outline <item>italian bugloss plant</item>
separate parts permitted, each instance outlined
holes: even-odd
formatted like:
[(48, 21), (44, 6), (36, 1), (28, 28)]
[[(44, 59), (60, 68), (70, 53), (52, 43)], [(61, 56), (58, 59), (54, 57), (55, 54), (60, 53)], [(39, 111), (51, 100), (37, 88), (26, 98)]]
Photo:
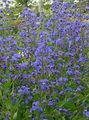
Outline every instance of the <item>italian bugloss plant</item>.
[(0, 23), (0, 120), (60, 120), (85, 120), (89, 119), (89, 97), (88, 93), (89, 89), (89, 73), (88, 75), (89, 69), (89, 28), (86, 23), (81, 21), (83, 16), (82, 14), (75, 10), (76, 4), (71, 4), (67, 2), (63, 2), (60, 0), (55, 0), (52, 5), (51, 10), (51, 14), (47, 16), (44, 12), (40, 18), (28, 8), (24, 8), (19, 16), (21, 21), (18, 26), (18, 30), (16, 34), (12, 31), (13, 27), (8, 25), (9, 18), (6, 17), (9, 11), (10, 13), (9, 6), (6, 13), (6, 10), (0, 9), (1, 22)]

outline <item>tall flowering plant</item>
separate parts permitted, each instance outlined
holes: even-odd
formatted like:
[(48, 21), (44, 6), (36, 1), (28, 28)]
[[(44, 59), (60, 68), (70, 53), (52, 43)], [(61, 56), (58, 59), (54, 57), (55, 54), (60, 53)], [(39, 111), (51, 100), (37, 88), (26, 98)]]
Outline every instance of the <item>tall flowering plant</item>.
[[(52, 5), (51, 10), (51, 14), (47, 16), (44, 12), (41, 17), (37, 17), (37, 15), (29, 9), (30, 8), (25, 7), (19, 16), (21, 20), (16, 33), (13, 33), (13, 26), (8, 26), (8, 20), (5, 13), (5, 10), (0, 10), (1, 19), (0, 30), (0, 119), (9, 120), (19, 120), (23, 119), (28, 120), (59, 120), (63, 119), (68, 120), (87, 119), (89, 117), (88, 104), (89, 103), (88, 98), (88, 89), (89, 91), (88, 80), (89, 75), (88, 73), (89, 69), (88, 64), (89, 66), (89, 51), (88, 53), (89, 45), (89, 28), (86, 23), (81, 21), (83, 17), (81, 13), (75, 10), (76, 4), (71, 4), (67, 2), (63, 2), (60, 0), (55, 0)], [(11, 12), (8, 6), (8, 13)]]

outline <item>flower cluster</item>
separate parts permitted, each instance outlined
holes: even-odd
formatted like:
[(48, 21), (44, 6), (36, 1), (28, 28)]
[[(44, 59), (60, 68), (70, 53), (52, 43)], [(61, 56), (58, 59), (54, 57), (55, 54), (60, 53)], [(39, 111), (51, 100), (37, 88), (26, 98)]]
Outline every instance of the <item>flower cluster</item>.
[[(85, 118), (89, 117), (88, 106), (88, 92), (89, 88), (88, 84), (89, 58), (89, 28), (86, 22), (81, 21), (82, 17), (82, 13), (76, 12), (75, 8), (76, 4), (71, 4), (67, 2), (63, 2), (60, 0), (55, 0), (52, 5), (51, 10), (51, 15), (45, 15), (39, 17), (28, 8), (24, 8), (19, 16), (19, 18), (21, 21), (17, 28), (18, 30), (15, 35), (12, 30), (13, 26), (11, 26), (11, 30), (8, 25), (8, 19), (6, 19), (6, 15), (4, 14), (4, 10), (0, 10), (0, 14), (2, 18), (0, 26), (0, 102), (1, 100), (0, 107), (0, 119), (8, 119), (6, 120), (12, 119), (41, 120), (66, 119), (70, 120), (75, 119), (81, 119), (83, 116)], [(89, 15), (85, 18), (88, 19)]]

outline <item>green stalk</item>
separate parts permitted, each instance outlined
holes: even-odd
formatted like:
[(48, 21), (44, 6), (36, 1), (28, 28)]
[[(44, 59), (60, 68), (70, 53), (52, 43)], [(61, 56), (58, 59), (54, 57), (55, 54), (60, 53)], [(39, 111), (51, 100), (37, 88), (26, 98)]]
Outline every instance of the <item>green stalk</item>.
[(42, 15), (42, 0), (39, 0), (38, 3), (38, 7), (40, 15)]

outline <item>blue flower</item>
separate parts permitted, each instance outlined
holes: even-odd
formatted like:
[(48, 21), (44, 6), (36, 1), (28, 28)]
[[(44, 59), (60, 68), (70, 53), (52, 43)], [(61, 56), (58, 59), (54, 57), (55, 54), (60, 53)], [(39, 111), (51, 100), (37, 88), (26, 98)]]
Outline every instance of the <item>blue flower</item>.
[(27, 62), (22, 62), (24, 63), (20, 64), (20, 66), (22, 69), (26, 69), (27, 67)]
[(71, 68), (68, 68), (67, 73), (69, 75), (73, 75), (73, 72)]
[(68, 80), (68, 78), (64, 78), (64, 80), (62, 81), (67, 82)]
[(26, 79), (31, 78), (31, 74), (25, 74), (22, 76)]
[(16, 61), (20, 59), (21, 59), (22, 55), (20, 54), (14, 54), (12, 57), (12, 61)]
[(84, 109), (83, 114), (87, 117), (89, 117), (89, 111), (85, 110)]
[(4, 30), (2, 29), (4, 28), (0, 27), (0, 31)]
[(85, 18), (86, 19), (88, 20), (89, 19), (89, 15), (86, 15)]
[(37, 111), (42, 112), (42, 107), (40, 107), (40, 105), (39, 101), (34, 101), (36, 102), (33, 102), (31, 109), (30, 107), (30, 112), (32, 112), (36, 110), (39, 110)]
[(53, 105), (53, 101), (49, 101), (48, 105), (51, 106)]
[(64, 93), (64, 91), (60, 91), (59, 94), (59, 95), (63, 95)]
[(79, 86), (76, 90), (76, 92), (81, 92), (81, 88)]
[(19, 94), (22, 95), (28, 95), (30, 92), (28, 87), (24, 86), (22, 86), (18, 91)]
[(7, 116), (6, 118), (5, 116), (4, 120), (8, 120)]
[(31, 95), (29, 96), (28, 97), (25, 102), (28, 104), (31, 99), (32, 101), (32, 96)]
[(77, 36), (75, 39), (76, 42), (79, 42), (81, 40), (80, 36)]

